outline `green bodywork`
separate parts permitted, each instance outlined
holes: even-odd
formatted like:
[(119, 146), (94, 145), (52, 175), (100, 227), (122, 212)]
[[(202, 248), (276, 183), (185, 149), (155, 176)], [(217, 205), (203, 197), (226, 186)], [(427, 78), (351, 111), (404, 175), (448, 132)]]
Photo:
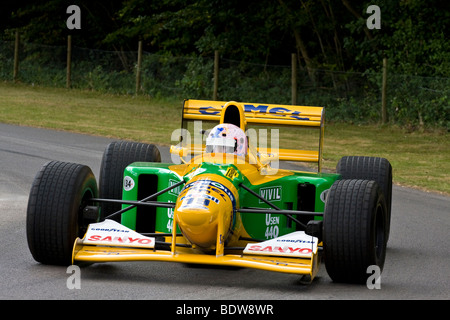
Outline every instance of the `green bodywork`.
[[(240, 182), (256, 193), (262, 196), (280, 209), (318, 212), (323, 213), (326, 192), (336, 180), (340, 178), (340, 174), (315, 173), (296, 171), (291, 171), (292, 175), (282, 176), (269, 182), (253, 186), (248, 179), (232, 164), (223, 164), (203, 163), (193, 169), (201, 167), (203, 172), (219, 174), (227, 178), (237, 188), (239, 195), (239, 208), (270, 208), (270, 206), (244, 189), (239, 186)], [(139, 200), (166, 188), (184, 179), (187, 183), (191, 177), (192, 170), (182, 177), (169, 168), (174, 164), (162, 163), (151, 163), (137, 162), (130, 165), (125, 169), (124, 176), (132, 178), (134, 187), (123, 188), (123, 200)], [(152, 232), (171, 233), (173, 222), (173, 208), (154, 207), (137, 207), (122, 214), (121, 223), (131, 229), (141, 232)], [(242, 224), (245, 230), (251, 238), (264, 240), (274, 238), (299, 230), (297, 225), (284, 215), (276, 214), (241, 213)], [(151, 201), (175, 203), (178, 195), (185, 186), (182, 185), (160, 195)], [(323, 218), (320, 216), (303, 217), (297, 214), (297, 219), (305, 221)], [(231, 166), (235, 171), (234, 177), (230, 178), (225, 174)], [(124, 209), (129, 205), (123, 205)]]

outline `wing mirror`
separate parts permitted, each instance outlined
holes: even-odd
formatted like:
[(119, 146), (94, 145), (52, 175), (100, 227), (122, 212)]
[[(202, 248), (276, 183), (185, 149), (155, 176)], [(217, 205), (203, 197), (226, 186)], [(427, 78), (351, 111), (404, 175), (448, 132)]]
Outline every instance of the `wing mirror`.
[(273, 161), (278, 161), (279, 159), (279, 154), (277, 153), (259, 153), (259, 159), (261, 164), (265, 166), (266, 165)]
[(184, 147), (183, 147), (172, 145), (170, 148), (170, 153), (173, 154), (177, 155), (181, 157), (185, 157), (186, 156), (189, 154), (188, 148)]

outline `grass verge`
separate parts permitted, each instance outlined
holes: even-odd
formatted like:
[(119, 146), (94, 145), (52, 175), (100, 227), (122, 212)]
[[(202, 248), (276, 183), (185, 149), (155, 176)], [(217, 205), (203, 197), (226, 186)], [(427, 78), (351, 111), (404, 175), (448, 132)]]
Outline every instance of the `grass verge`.
[[(144, 96), (124, 96), (103, 94), (89, 91), (36, 87), (2, 82), (0, 86), (0, 122), (26, 126), (40, 127), (130, 140), (168, 145), (175, 142), (171, 141), (171, 133), (180, 126), (182, 101), (171, 99), (154, 99)], [(338, 123), (326, 123), (325, 128), (324, 157), (324, 167), (332, 170), (343, 155), (356, 155), (379, 156), (389, 159), (393, 167), (394, 182), (398, 184), (450, 195), (450, 145), (448, 132), (444, 130), (409, 130), (395, 126), (363, 125), (354, 125)], [(306, 136), (296, 137), (282, 136), (288, 147), (316, 148), (317, 140)]]

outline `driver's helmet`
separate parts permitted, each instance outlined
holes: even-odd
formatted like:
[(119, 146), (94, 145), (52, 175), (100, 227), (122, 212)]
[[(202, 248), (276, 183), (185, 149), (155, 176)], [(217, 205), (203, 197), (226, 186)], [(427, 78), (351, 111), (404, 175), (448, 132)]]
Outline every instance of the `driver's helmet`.
[(247, 139), (243, 130), (236, 126), (232, 124), (227, 123), (223, 123), (216, 126), (211, 130), (206, 140), (206, 153), (225, 153), (236, 154), (234, 155), (245, 157), (247, 150), (248, 145), (247, 143)]

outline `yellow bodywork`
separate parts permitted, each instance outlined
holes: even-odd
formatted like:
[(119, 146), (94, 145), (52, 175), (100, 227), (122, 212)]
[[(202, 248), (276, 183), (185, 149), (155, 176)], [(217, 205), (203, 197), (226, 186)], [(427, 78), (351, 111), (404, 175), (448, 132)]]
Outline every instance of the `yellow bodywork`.
[[(216, 187), (210, 185), (202, 184), (203, 181), (213, 181), (228, 188), (233, 195), (235, 199), (238, 199), (238, 192), (232, 184), (228, 180), (221, 176), (214, 174), (205, 174), (194, 177), (189, 181), (189, 185), (194, 185), (194, 187), (185, 187), (180, 194), (174, 210), (174, 219), (180, 228), (183, 234), (189, 241), (205, 249), (211, 249), (215, 248), (218, 241), (223, 243), (224, 239), (229, 239), (229, 233), (233, 219), (233, 206), (230, 197), (222, 190)], [(208, 207), (200, 203), (195, 203), (196, 198), (202, 201), (204, 200), (202, 192), (195, 187), (197, 181), (203, 190), (208, 188), (207, 195), (210, 199), (214, 199), (217, 201), (208, 201)], [(191, 204), (186, 204), (189, 200), (193, 200)], [(196, 197), (201, 194), (203, 197)], [(173, 230), (177, 230), (174, 225)]]
[(74, 249), (74, 263), (79, 262), (113, 262), (136, 261), (160, 261), (186, 263), (244, 267), (259, 269), (263, 270), (297, 274), (308, 275), (313, 279), (317, 272), (317, 254), (314, 255), (312, 259), (286, 258), (276, 257), (244, 255), (228, 254), (222, 256), (208, 255), (201, 253), (190, 253), (172, 252), (159, 250), (128, 248), (88, 246), (76, 243)]
[(242, 267), (252, 268), (269, 271), (306, 275), (310, 276), (312, 280), (318, 272), (318, 257), (317, 253), (313, 254), (311, 259), (297, 258), (290, 258), (275, 256), (265, 256), (234, 254), (212, 255), (203, 253), (195, 250), (182, 248), (178, 250), (169, 251), (161, 250), (133, 248), (84, 245), (81, 239), (77, 239), (74, 246), (73, 255), (73, 264), (84, 262), (114, 262), (137, 261), (158, 261), (201, 264)]

